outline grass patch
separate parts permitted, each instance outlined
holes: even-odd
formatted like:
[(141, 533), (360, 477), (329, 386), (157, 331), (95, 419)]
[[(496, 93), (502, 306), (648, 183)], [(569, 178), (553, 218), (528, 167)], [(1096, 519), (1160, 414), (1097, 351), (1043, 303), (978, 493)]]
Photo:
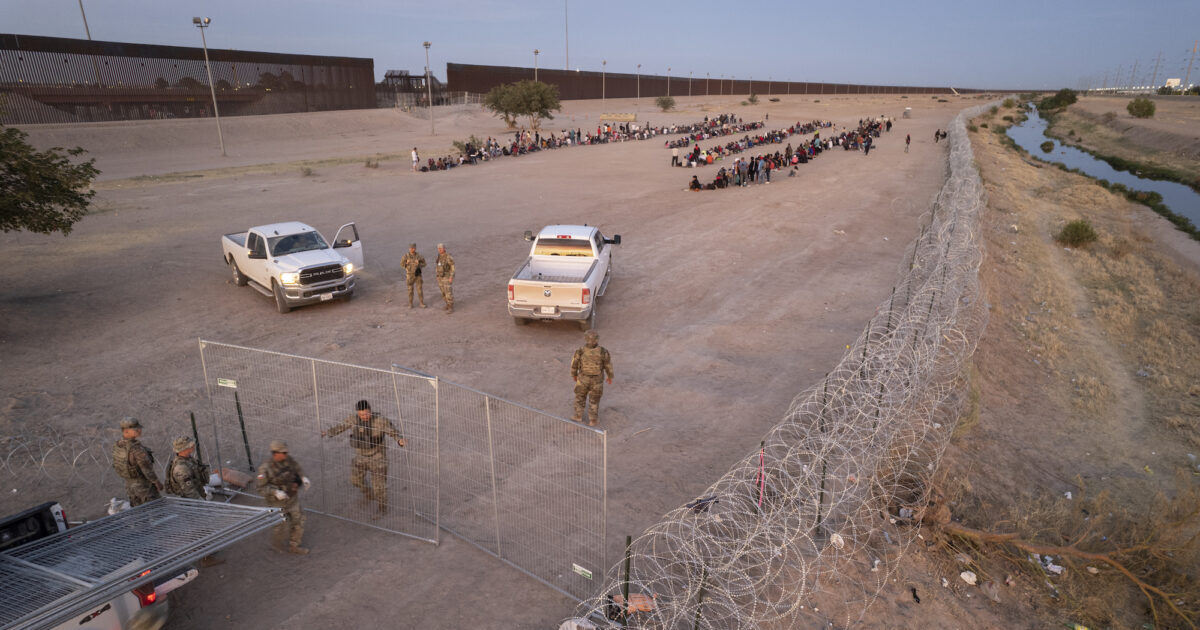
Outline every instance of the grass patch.
[(1055, 237), (1055, 240), (1061, 244), (1071, 247), (1082, 247), (1090, 244), (1096, 241), (1099, 237), (1092, 225), (1085, 219), (1077, 219), (1066, 224)]
[(300, 171), (302, 177), (310, 177), (314, 175), (314, 172), (312, 168), (307, 166), (301, 168)]
[(968, 124), (966, 129), (970, 132), (976, 132), (978, 131), (978, 127), (974, 124)]

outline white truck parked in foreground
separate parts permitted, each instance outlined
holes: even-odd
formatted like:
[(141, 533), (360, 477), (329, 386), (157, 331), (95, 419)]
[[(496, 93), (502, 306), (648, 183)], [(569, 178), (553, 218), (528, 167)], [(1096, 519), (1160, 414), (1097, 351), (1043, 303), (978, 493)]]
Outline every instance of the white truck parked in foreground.
[(608, 239), (596, 228), (585, 225), (552, 225), (544, 228), (535, 236), (529, 231), (525, 231), (525, 240), (534, 242), (529, 256), (517, 270), (508, 284), (508, 312), (519, 326), (531, 320), (577, 320), (584, 331), (595, 325), (596, 310), (595, 299), (603, 295), (611, 278), (613, 246), (621, 243), (620, 234)]
[(244, 232), (225, 234), (221, 240), (224, 261), (229, 266), (235, 286), (249, 286), (269, 297), (273, 297), (278, 311), (285, 313), (298, 306), (340, 298), (348, 301), (354, 293), (357, 272), (363, 268), (362, 245), (354, 223), (345, 224), (338, 231), (331, 247), (314, 228), (299, 222), (285, 222), (256, 227)]

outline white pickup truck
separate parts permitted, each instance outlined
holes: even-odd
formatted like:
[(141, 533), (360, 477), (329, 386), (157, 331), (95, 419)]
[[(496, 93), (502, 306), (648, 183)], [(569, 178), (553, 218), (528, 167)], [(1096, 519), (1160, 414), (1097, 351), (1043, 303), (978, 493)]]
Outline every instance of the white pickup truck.
[(525, 231), (525, 240), (534, 242), (529, 256), (513, 275), (508, 284), (508, 312), (519, 326), (531, 320), (577, 320), (584, 331), (595, 325), (595, 299), (603, 295), (611, 278), (613, 245), (621, 244), (620, 234), (608, 239), (596, 228), (585, 225), (552, 225), (544, 228), (535, 236), (529, 231)]
[(299, 222), (286, 222), (255, 227), (245, 232), (226, 234), (221, 239), (224, 260), (230, 268), (235, 286), (249, 286), (269, 297), (273, 297), (278, 311), (285, 314), (294, 307), (339, 298), (349, 301), (354, 293), (357, 272), (363, 269), (362, 245), (354, 222), (346, 224), (339, 229), (331, 247), (315, 228)]

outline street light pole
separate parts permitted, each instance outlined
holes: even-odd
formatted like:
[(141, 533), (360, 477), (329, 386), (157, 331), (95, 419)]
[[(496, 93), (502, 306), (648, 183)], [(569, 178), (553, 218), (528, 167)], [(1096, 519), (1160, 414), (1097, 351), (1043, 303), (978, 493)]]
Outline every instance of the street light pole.
[(92, 39), (90, 34), (90, 30), (87, 23), (86, 14), (83, 7), (82, 0), (79, 0), (78, 4), (81, 12), (81, 14), (85, 28), (85, 32), (89, 41)]
[(693, 73), (694, 72), (690, 71), (689, 72), (688, 94), (689, 98), (692, 96), (692, 77)]
[(710, 77), (710, 73), (706, 71), (706, 81), (705, 96), (709, 96), (710, 94), (709, 87)]
[(432, 42), (426, 41), (422, 43), (425, 49), (426, 63), (425, 71), (426, 76), (427, 94), (429, 111), (429, 115), (431, 126), (431, 135), (436, 135), (434, 122), (431, 81), (431, 76), (429, 58), (429, 50)]
[(606, 104), (606, 60), (602, 60), (602, 109)]
[(537, 58), (540, 51), (538, 49), (534, 49), (533, 53), (534, 55), (534, 81), (537, 82), (538, 80), (538, 65)]
[(640, 69), (642, 65), (639, 63), (637, 66), (637, 95), (635, 101), (635, 108), (640, 106)]
[(223, 158), (227, 155), (223, 141), (223, 137), (219, 117), (219, 113), (212, 76), (210, 64), (206, 44), (205, 29), (210, 25), (211, 19), (207, 17), (193, 17), (193, 24), (200, 29), (202, 37), (202, 45), (204, 53), (205, 65), (210, 87), (210, 93), (212, 98), (214, 110), (214, 115), (217, 126), (219, 142)]
[(670, 79), (671, 67), (668, 67), (667, 70), (668, 72), (667, 77), (666, 90), (666, 94), (669, 98), (670, 94)]

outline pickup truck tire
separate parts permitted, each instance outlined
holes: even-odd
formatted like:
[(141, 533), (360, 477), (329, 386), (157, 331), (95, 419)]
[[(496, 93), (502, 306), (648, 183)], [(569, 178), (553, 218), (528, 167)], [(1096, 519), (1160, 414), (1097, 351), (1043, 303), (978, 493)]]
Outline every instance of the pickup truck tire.
[(247, 285), (247, 279), (240, 271), (236, 262), (231, 259), (229, 262), (231, 268), (232, 280), (235, 286), (241, 287)]
[(345, 293), (341, 298), (343, 302), (349, 302), (353, 299), (354, 291), (352, 290)]
[(513, 317), (514, 324), (518, 326), (525, 326), (529, 321), (528, 319), (520, 317)]
[(291, 308), (287, 303), (284, 292), (280, 286), (276, 283), (272, 281), (272, 286), (276, 308), (278, 312), (282, 314), (290, 312)]

